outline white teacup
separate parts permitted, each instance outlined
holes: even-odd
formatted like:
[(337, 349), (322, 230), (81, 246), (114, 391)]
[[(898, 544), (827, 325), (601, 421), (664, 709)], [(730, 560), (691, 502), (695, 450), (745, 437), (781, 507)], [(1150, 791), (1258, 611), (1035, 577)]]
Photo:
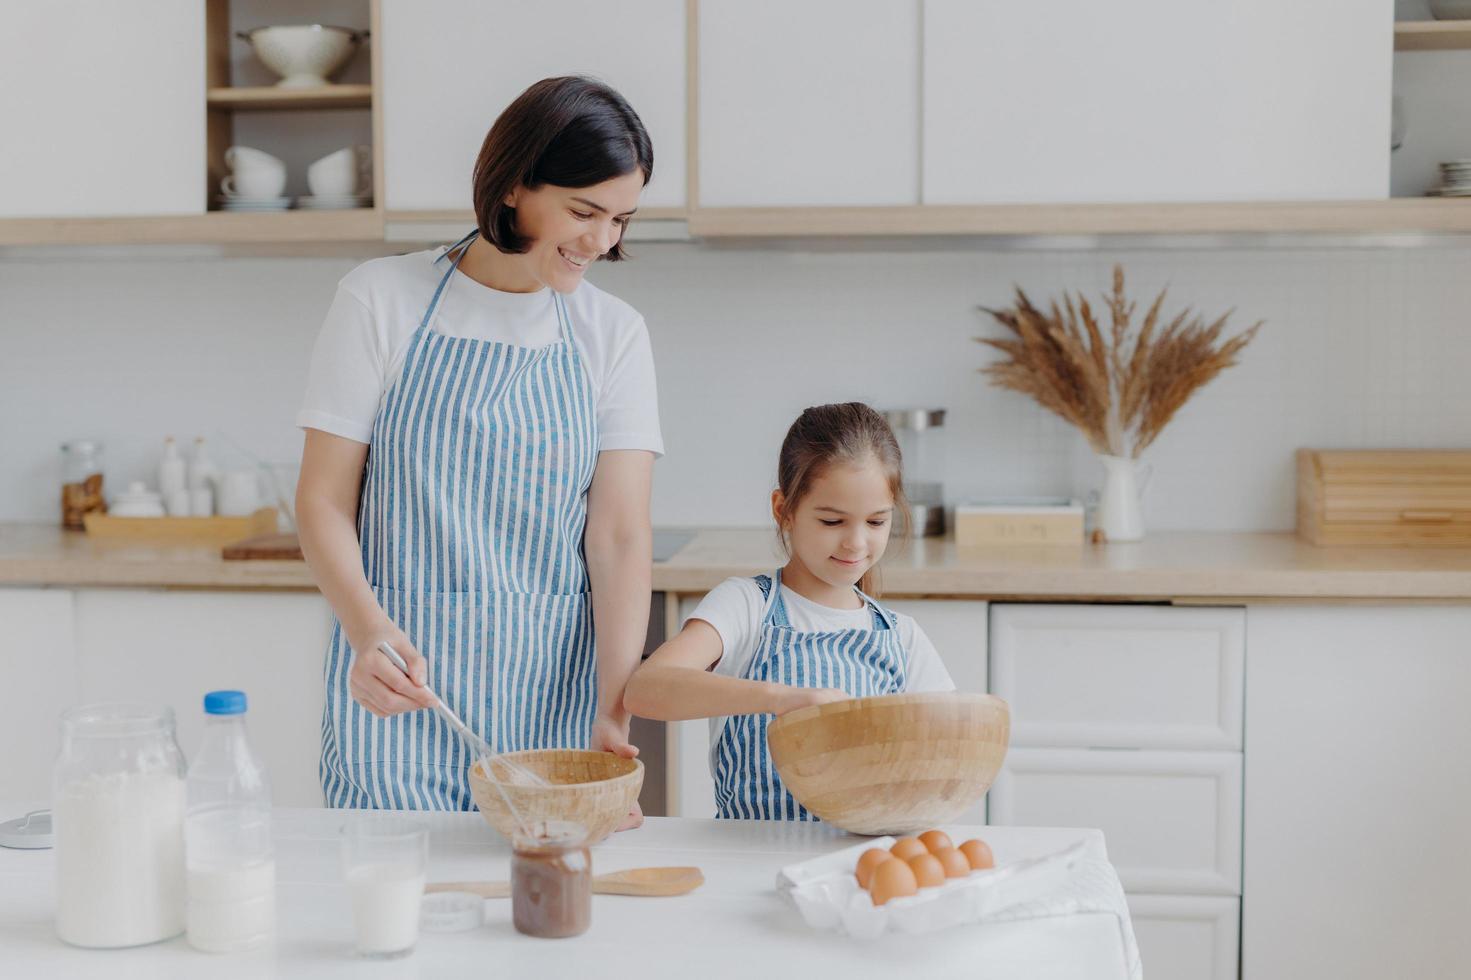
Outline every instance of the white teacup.
[(307, 183), (312, 194), (321, 197), (341, 197), (358, 194), (369, 162), (369, 148), (365, 146), (351, 146), (342, 148), (310, 164), (307, 170)]
[(255, 170), (249, 170), (227, 175), (221, 179), (221, 191), (227, 197), (237, 197), (251, 199), (262, 199), (277, 198), (281, 196), (286, 184), (286, 174)]
[(221, 190), (227, 197), (260, 198), (275, 198), (281, 196), (286, 186), (287, 172), (285, 163), (277, 158), (254, 148), (243, 146), (232, 146), (225, 151), (224, 160), (233, 172), (221, 180)]

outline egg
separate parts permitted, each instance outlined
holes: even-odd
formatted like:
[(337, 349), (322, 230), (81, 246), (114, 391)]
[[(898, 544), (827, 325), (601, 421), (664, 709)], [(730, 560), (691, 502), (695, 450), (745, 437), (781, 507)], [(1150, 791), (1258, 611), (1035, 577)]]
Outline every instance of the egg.
[(995, 867), (994, 857), (990, 848), (983, 840), (973, 839), (964, 842), (958, 848), (968, 861), (972, 869), (977, 870), (991, 869)]
[(918, 838), (932, 854), (953, 846), (951, 838), (941, 830), (935, 829), (919, 834)]
[(914, 872), (905, 860), (890, 860), (882, 863), (875, 869), (871, 880), (870, 897), (875, 906), (883, 905), (891, 899), (915, 895), (919, 889)]
[(945, 877), (944, 869), (939, 860), (932, 854), (921, 854), (908, 859), (908, 864), (913, 872), (919, 888), (936, 887), (944, 883)]
[(855, 872), (858, 883), (864, 890), (869, 887), (874, 870), (880, 864), (894, 858), (888, 851), (881, 848), (871, 848), (863, 852), (858, 860)]
[(946, 877), (951, 878), (966, 877), (972, 869), (966, 856), (956, 848), (951, 847), (938, 851), (934, 855), (943, 867)]
[(890, 848), (890, 852), (896, 857), (904, 860), (917, 855), (928, 853), (928, 849), (918, 839), (911, 837), (904, 837), (898, 839)]

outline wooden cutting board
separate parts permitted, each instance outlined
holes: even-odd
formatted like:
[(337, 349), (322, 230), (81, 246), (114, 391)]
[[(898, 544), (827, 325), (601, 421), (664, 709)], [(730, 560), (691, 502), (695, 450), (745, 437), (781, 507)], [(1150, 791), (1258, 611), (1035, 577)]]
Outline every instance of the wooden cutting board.
[(263, 535), (249, 538), (224, 546), (222, 550), (222, 557), (226, 560), (304, 560), (297, 533)]

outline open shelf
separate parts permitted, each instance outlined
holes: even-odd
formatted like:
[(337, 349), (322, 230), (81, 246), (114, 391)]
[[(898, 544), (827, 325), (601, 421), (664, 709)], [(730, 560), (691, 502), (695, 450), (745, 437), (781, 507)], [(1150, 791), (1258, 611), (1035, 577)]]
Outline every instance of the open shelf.
[(132, 217), (22, 218), (0, 220), (0, 245), (228, 244), (279, 244), (383, 241), (384, 231), (382, 213), (375, 208), (324, 211), (289, 211), (262, 213), (208, 212), (203, 214)]
[(338, 84), (315, 88), (283, 88), (275, 86), (247, 87), (216, 87), (208, 89), (207, 104), (210, 109), (241, 111), (311, 110), (367, 108), (371, 107), (373, 94), (371, 84)]
[(1400, 51), (1439, 50), (1471, 50), (1471, 21), (1401, 21), (1394, 24), (1394, 49)]

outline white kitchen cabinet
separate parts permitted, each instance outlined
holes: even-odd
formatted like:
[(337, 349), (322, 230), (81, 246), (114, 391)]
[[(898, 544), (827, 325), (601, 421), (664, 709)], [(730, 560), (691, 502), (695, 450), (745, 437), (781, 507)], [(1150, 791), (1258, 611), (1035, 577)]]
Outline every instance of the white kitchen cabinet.
[[(930, 638), (959, 690), (984, 693), (987, 689), (987, 603), (983, 601), (949, 600), (880, 600), (889, 608), (913, 617)], [(714, 817), (714, 783), (709, 771), (708, 756), (710, 744), (707, 719), (669, 723), (671, 746), (668, 777), (671, 783), (668, 799), (672, 816)], [(984, 799), (955, 820), (959, 823), (985, 824), (986, 806)], [(679, 623), (681, 627), (698, 605), (703, 596), (685, 596), (680, 598)]]
[(1027, 749), (1012, 748), (990, 795), (990, 822), (999, 825), (1096, 827), (1104, 831), (1111, 858), (1127, 891), (1235, 895), (1241, 893), (1241, 811), (1242, 761), (1240, 753)]
[(1471, 765), (1466, 758), (1471, 746), (1471, 607), (1253, 606), (1248, 609), (1245, 844), (1247, 851), (1242, 932), (1243, 976), (1251, 980), (1299, 978), (1465, 977), (1471, 969), (1471, 932), (1466, 931), (1466, 882), (1471, 879)]
[(588, 73), (612, 85), (626, 97), (649, 131), (654, 149), (654, 177), (642, 196), (641, 207), (683, 207), (686, 195), (686, 28), (684, 0), (622, 0), (618, 3), (578, 0), (549, 4), (531, 0), (381, 0), (380, 35), (372, 42), (381, 45), (385, 203), (390, 210), (463, 210), (471, 207), (471, 171), (484, 138), (500, 112), (531, 83), (544, 77)]
[(1238, 980), (1240, 900), (1236, 898), (1196, 896), (1134, 894), (1126, 897), (1145, 975), (1173, 980)]
[(1064, 0), (1041, 3), (977, 3), (972, 0), (924, 0), (923, 203), (932, 204), (1379, 199), (1388, 195), (1393, 3), (1388, 0), (1236, 0), (1134, 0), (1128, 3)]
[(992, 622), (992, 690), (1013, 707), (1012, 744), (1019, 746), (1040, 746), (1239, 750), (1241, 746), (1245, 613), (1241, 608), (1208, 609), (1138, 606), (1005, 605), (996, 607)]
[(326, 601), (316, 593), (220, 592), (132, 589), (87, 589), (75, 593), (80, 701), (125, 700), (172, 706), (176, 715), (179, 742), (187, 759), (198, 749), (204, 729), (202, 695), (214, 689), (243, 689), (249, 698), (248, 728), (253, 745), (262, 756), (271, 784), (274, 803), (285, 806), (321, 806), (321, 792), (317, 773), (324, 694), (323, 666), (331, 619)]
[(700, 0), (698, 18), (698, 199), (706, 207), (917, 204), (919, 200), (919, 0)]
[(50, 0), (0, 5), (0, 130), (3, 134), (4, 179), (0, 181), (0, 218), (187, 214), (204, 212), (206, 179), (204, 5), (196, 0), (140, 0), (130, 3), (108, 3), (97, 0)]
[[(78, 703), (72, 596), (69, 591), (37, 588), (4, 588), (0, 590), (0, 633), (5, 639), (0, 648), (0, 672), (11, 695), (0, 717), (0, 784), (10, 801), (36, 808), (49, 805), (51, 771), (60, 746), (60, 713)], [(7, 813), (0, 820), (20, 815)]]

